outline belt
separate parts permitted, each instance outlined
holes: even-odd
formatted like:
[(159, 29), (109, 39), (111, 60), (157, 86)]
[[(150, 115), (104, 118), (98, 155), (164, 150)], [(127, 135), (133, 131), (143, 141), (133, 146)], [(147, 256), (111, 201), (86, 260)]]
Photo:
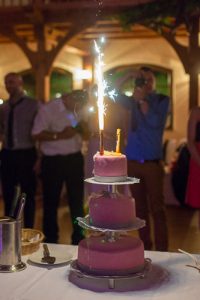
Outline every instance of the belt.
[(132, 160), (134, 161), (142, 164), (145, 163), (154, 163), (158, 164), (160, 161), (160, 159), (146, 160), (141, 160), (143, 159), (139, 160)]

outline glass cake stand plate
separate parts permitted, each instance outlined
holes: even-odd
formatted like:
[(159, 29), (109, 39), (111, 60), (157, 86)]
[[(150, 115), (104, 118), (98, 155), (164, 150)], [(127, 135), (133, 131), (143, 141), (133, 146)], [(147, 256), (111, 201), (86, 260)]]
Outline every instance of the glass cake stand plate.
[(81, 288), (91, 290), (96, 292), (117, 291), (129, 291), (141, 289), (146, 285), (145, 279), (148, 275), (151, 270), (152, 266), (150, 258), (146, 258), (144, 265), (141, 271), (125, 275), (117, 275), (113, 276), (103, 275), (96, 275), (85, 272), (81, 270), (77, 264), (77, 260), (72, 261), (70, 266), (69, 281)]
[(124, 177), (124, 180), (122, 181), (114, 179), (116, 180), (114, 181), (110, 181), (112, 180), (108, 178), (110, 177), (101, 177), (102, 179), (102, 181), (98, 181), (94, 178), (96, 177), (93, 177), (85, 179), (85, 182), (93, 184), (108, 185), (123, 185), (139, 183), (140, 181), (140, 179), (133, 177)]
[(136, 217), (132, 225), (128, 227), (125, 227), (116, 229), (104, 228), (94, 226), (90, 224), (90, 218), (88, 214), (87, 216), (83, 217), (84, 218), (80, 217), (77, 218), (78, 222), (78, 223), (82, 228), (92, 230), (103, 232), (115, 232), (130, 231), (139, 229), (145, 226), (146, 224), (145, 220), (143, 220), (139, 218)]

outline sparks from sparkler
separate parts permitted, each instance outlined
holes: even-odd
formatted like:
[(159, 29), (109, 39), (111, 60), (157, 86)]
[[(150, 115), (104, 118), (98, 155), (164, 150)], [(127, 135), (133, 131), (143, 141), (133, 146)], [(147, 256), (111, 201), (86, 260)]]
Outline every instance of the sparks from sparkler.
[(103, 130), (104, 128), (104, 116), (105, 112), (104, 95), (104, 87), (103, 68), (104, 64), (103, 59), (103, 52), (102, 54), (101, 49), (95, 40), (94, 42), (95, 48), (97, 55), (97, 61), (95, 71), (96, 69), (97, 85), (97, 100), (98, 112), (99, 126), (99, 130)]
[[(99, 122), (100, 142), (100, 154), (103, 155), (104, 153), (103, 137), (104, 125), (104, 116), (106, 111), (106, 107), (104, 101), (104, 97), (106, 94), (106, 90), (109, 97), (113, 100), (116, 95), (115, 90), (109, 91), (107, 82), (104, 80), (103, 73), (104, 62), (103, 59), (104, 55), (102, 51), (101, 52), (101, 48), (96, 41), (95, 42), (94, 40), (95, 50), (97, 54), (97, 60), (95, 69), (96, 73), (97, 83), (97, 97), (98, 117)], [(100, 41), (100, 42), (104, 44), (105, 40), (103, 36)]]
[(104, 88), (103, 69), (104, 64), (103, 59), (103, 52), (102, 54), (101, 49), (95, 40), (94, 42), (95, 48), (97, 55), (97, 61), (95, 71), (96, 69), (97, 83), (97, 96), (98, 116), (99, 124), (100, 144), (100, 154), (103, 155), (104, 153), (104, 143), (103, 139), (104, 121), (105, 108), (104, 99)]
[[(104, 97), (107, 95), (108, 97), (114, 101), (115, 101), (115, 97), (117, 96), (115, 89), (110, 90), (110, 86), (108, 84), (104, 79), (103, 74), (103, 68), (105, 65), (103, 59), (104, 55), (102, 51), (101, 52), (101, 48), (96, 41), (94, 41), (95, 49), (95, 50), (97, 54), (97, 61), (95, 69), (96, 73), (97, 83), (98, 88), (96, 97), (97, 97), (98, 114), (99, 120), (99, 129), (102, 130), (104, 129), (104, 116), (106, 112), (106, 106), (104, 101)], [(102, 44), (105, 43), (105, 38), (101, 37), (100, 41)]]

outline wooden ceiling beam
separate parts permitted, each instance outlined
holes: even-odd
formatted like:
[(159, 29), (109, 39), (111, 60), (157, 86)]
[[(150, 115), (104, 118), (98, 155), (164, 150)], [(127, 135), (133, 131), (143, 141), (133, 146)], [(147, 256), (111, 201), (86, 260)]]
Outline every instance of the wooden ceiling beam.
[[(34, 6), (9, 7), (6, 14), (2, 14), (3, 9), (0, 4), (0, 27), (4, 27), (4, 33), (9, 36), (10, 29), (6, 30), (7, 24), (11, 27), (18, 37), (25, 41), (36, 41), (35, 32), (35, 26), (39, 21), (44, 25), (45, 30), (46, 42), (50, 40), (56, 44), (59, 38), (64, 37), (68, 33), (70, 37), (72, 32), (78, 32), (83, 27), (84, 31), (79, 33), (76, 39), (87, 40), (98, 38), (100, 35), (105, 34), (109, 39), (142, 38), (146, 38), (159, 37), (157, 33), (152, 30), (147, 29), (143, 26), (138, 24), (132, 26), (130, 32), (124, 31), (118, 20), (104, 19), (102, 17), (114, 12), (118, 8), (121, 12), (126, 5), (132, 7), (149, 2), (153, 2), (156, 0), (110, 0), (98, 1), (90, 0), (50, 1), (46, 4), (42, 1), (38, 1), (39, 5), (34, 7)], [(182, 27), (177, 30), (176, 35), (177, 37), (188, 36), (187, 30)], [(0, 37), (0, 42), (8, 42), (10, 41), (9, 37)], [(90, 24), (90, 27), (86, 28), (85, 23)], [(96, 15), (98, 6), (99, 12), (99, 16)]]
[(102, 7), (105, 8), (118, 6), (123, 7), (131, 6), (132, 7), (152, 2), (154, 2), (157, 0), (106, 0), (102, 1), (86, 0), (49, 0), (46, 4), (45, 2), (41, 0), (42, 1), (37, 1), (37, 3), (30, 1), (31, 2), (26, 4), (18, 2), (5, 3), (5, 4), (1, 2), (0, 6), (0, 10), (4, 12), (8, 12), (11, 8), (14, 11), (18, 11), (22, 9), (31, 9), (35, 7), (45, 10), (46, 9), (51, 10), (68, 9), (87, 8), (93, 7), (94, 8), (98, 8)]
[(71, 19), (70, 16), (76, 14), (80, 11), (83, 17), (85, 13), (87, 15), (95, 16), (97, 19), (110, 14), (121, 12), (123, 9), (132, 8), (138, 5), (156, 1), (154, 0), (106, 0), (102, 1), (86, 0), (61, 1), (57, 0), (58, 1), (49, 1), (46, 3), (43, 1), (37, 1), (37, 4), (27, 5), (15, 5), (12, 3), (7, 6), (0, 4), (0, 24), (5, 24), (8, 22), (11, 24), (19, 24), (23, 22), (26, 23), (31, 22), (30, 19), (33, 19), (35, 14), (39, 12), (41, 13), (43, 17), (45, 22), (53, 21), (62, 22), (67, 18)]

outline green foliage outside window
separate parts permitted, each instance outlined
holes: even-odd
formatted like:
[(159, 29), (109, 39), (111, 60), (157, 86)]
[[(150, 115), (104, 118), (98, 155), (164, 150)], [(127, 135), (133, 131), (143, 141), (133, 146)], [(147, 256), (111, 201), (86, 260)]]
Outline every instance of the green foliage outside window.
[[(50, 79), (50, 99), (54, 99), (55, 98), (61, 94), (70, 92), (72, 89), (72, 74), (69, 72), (65, 70), (58, 69), (54, 69), (51, 74)], [(30, 71), (26, 71), (28, 72), (22, 73), (22, 75), (24, 82), (24, 88), (27, 94), (32, 97), (36, 97), (36, 82), (33, 73)]]

